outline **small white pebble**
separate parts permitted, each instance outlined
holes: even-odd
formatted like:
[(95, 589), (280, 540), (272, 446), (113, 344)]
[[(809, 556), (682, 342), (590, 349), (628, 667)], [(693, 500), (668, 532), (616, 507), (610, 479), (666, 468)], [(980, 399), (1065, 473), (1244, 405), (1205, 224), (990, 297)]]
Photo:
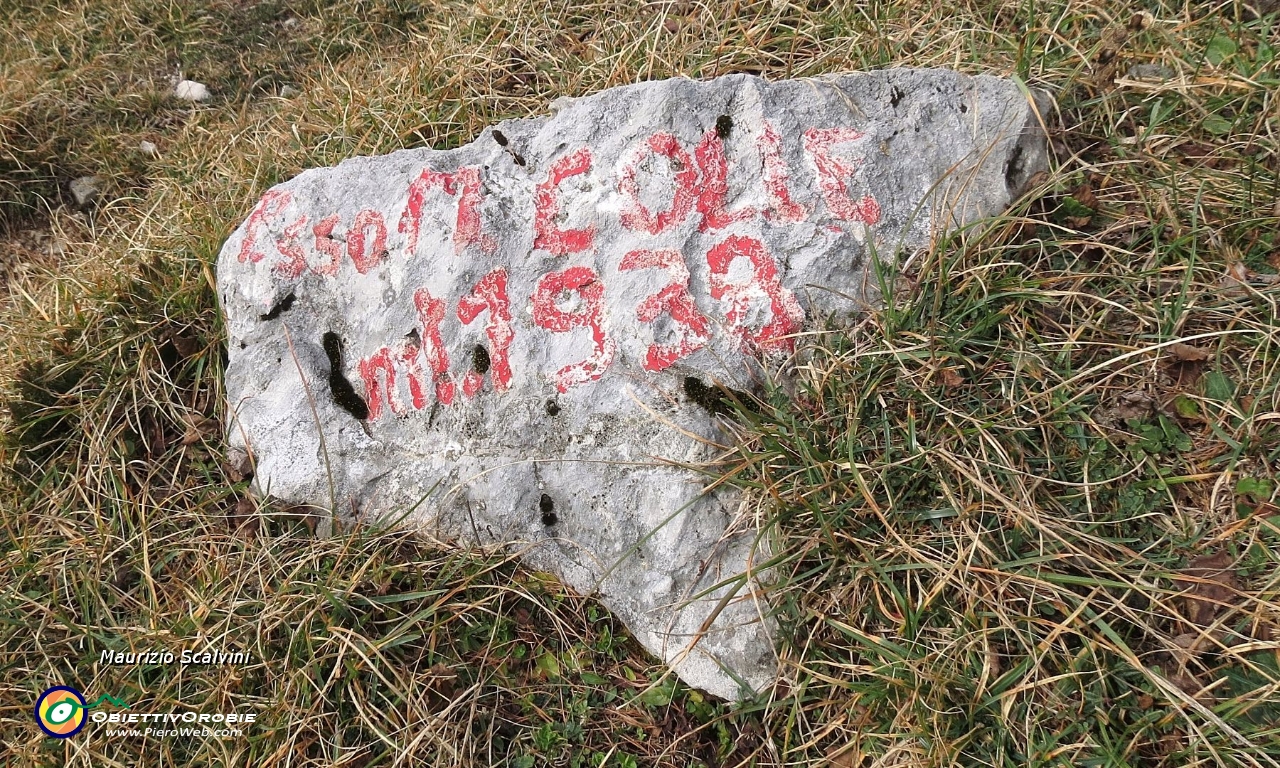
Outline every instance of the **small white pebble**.
[(281, 98), (287, 99), (291, 99), (301, 94), (301, 91), (289, 85), (284, 85), (280, 90), (279, 94)]
[(159, 152), (157, 146), (152, 142), (144, 140), (138, 146), (139, 151), (143, 154), (149, 157), (159, 157)]
[(178, 82), (174, 89), (174, 96), (183, 100), (195, 102), (200, 102), (207, 101), (211, 96), (209, 89), (203, 84), (195, 81), (185, 80)]

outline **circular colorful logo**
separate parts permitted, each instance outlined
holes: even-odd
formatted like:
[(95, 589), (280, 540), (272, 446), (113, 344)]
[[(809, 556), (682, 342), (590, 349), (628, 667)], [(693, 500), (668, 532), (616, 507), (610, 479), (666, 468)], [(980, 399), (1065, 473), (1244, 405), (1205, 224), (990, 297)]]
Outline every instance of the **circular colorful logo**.
[(76, 689), (66, 686), (56, 686), (45, 690), (37, 700), (34, 710), (36, 722), (47, 735), (57, 738), (68, 738), (79, 732), (85, 726), (87, 704), (82, 694)]

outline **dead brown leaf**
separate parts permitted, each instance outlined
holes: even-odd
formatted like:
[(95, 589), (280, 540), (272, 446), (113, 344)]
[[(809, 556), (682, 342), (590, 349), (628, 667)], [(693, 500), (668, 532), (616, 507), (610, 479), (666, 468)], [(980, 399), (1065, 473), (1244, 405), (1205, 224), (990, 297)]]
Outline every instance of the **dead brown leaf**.
[(438, 703), (450, 701), (456, 696), (458, 675), (453, 669), (442, 663), (438, 662), (429, 669), (430, 680), (427, 687), (433, 697), (444, 700)]
[(1203, 374), (1204, 365), (1213, 355), (1213, 350), (1197, 347), (1179, 342), (1168, 347), (1169, 357), (1166, 362), (1166, 370), (1175, 387), (1184, 390), (1193, 386), (1200, 380)]
[(862, 755), (856, 744), (852, 744), (842, 747), (834, 748), (827, 753), (826, 758), (827, 764), (833, 768), (855, 768), (863, 764)]
[(946, 367), (941, 369), (941, 375), (943, 384), (946, 389), (953, 389), (961, 386), (965, 383), (965, 379), (959, 374), (955, 368), (951, 367)]
[(228, 479), (233, 483), (238, 483), (253, 477), (253, 468), (251, 459), (247, 453), (229, 452), (225, 461), (221, 462), (221, 466)]
[(1093, 179), (1087, 174), (1083, 181), (1076, 188), (1072, 190), (1071, 195), (1078, 202), (1085, 207), (1096, 210), (1098, 205), (1097, 197), (1094, 191)]
[(1147, 392), (1140, 390), (1131, 390), (1120, 395), (1116, 404), (1100, 410), (1097, 417), (1100, 422), (1107, 423), (1113, 426), (1120, 426), (1130, 419), (1144, 419), (1155, 412), (1157, 404), (1154, 398)]
[(246, 496), (241, 498), (228, 514), (229, 520), (229, 526), (235, 534), (247, 540), (252, 540), (256, 535), (260, 526), (256, 505), (252, 499)]
[(1170, 360), (1165, 368), (1176, 393), (1189, 391), (1199, 382), (1202, 377), (1204, 369), (1204, 364), (1199, 362), (1183, 362), (1176, 360)]
[(186, 427), (184, 434), (180, 441), (183, 446), (188, 446), (200, 441), (204, 437), (215, 434), (218, 430), (218, 421), (195, 413), (183, 413), (180, 418)]
[(144, 446), (145, 453), (149, 456), (154, 457), (164, 453), (170, 443), (163, 426), (152, 410), (148, 409), (142, 412), (140, 416), (142, 431), (141, 436)]
[(1241, 602), (1242, 585), (1231, 568), (1235, 562), (1229, 552), (1223, 550), (1211, 555), (1204, 555), (1193, 560), (1181, 571), (1182, 577), (1175, 577), (1175, 581), (1191, 585), (1182, 596), (1182, 612), (1193, 629), (1210, 627), (1224, 612), (1236, 610)]
[[(1045, 184), (1049, 177), (1048, 171), (1038, 171), (1030, 177), (1026, 183), (1026, 188), (1028, 190), (1037, 188)], [(1069, 154), (1064, 151), (1063, 156)]]
[(1198, 679), (1191, 675), (1184, 672), (1180, 672), (1169, 676), (1168, 680), (1185, 693), (1193, 696), (1203, 690), (1203, 686)]
[(291, 505), (281, 509), (280, 513), (282, 516), (289, 517), (300, 520), (307, 528), (313, 536), (316, 532), (317, 528), (326, 513), (322, 509), (306, 505)]
[(1232, 295), (1240, 293), (1245, 288), (1251, 275), (1250, 270), (1241, 262), (1237, 261), (1230, 264), (1220, 282), (1220, 287), (1227, 290), (1228, 295)]
[(199, 341), (191, 331), (187, 330), (184, 330), (171, 333), (169, 339), (178, 353), (182, 358), (189, 358), (197, 354), (201, 349)]
[(1087, 174), (1082, 182), (1069, 192), (1070, 198), (1090, 212), (1084, 215), (1065, 217), (1064, 223), (1073, 229), (1082, 229), (1090, 223), (1097, 208), (1098, 203), (1091, 178)]
[(1179, 145), (1178, 149), (1182, 152), (1186, 162), (1201, 167), (1218, 170), (1235, 165), (1238, 161), (1224, 154), (1221, 147), (1202, 142), (1188, 141)]
[(1209, 360), (1213, 354), (1211, 350), (1194, 346), (1179, 342), (1169, 346), (1167, 351), (1177, 360), (1183, 362), (1203, 362)]
[(1074, 230), (1081, 230), (1088, 226), (1093, 216), (1082, 216), (1076, 217), (1068, 216), (1063, 219), (1064, 224), (1068, 227)]

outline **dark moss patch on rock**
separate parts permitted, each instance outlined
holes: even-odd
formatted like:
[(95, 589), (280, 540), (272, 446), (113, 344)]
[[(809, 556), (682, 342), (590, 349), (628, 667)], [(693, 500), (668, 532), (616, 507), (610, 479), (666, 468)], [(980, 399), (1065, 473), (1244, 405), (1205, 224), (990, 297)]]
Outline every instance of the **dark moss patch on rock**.
[(292, 291), (275, 304), (270, 311), (259, 316), (261, 321), (269, 321), (277, 319), (284, 312), (288, 311), (293, 305), (296, 299), (296, 293)]
[(482, 375), (489, 371), (491, 363), (490, 356), (486, 348), (482, 345), (474, 345), (472, 356), (472, 365), (475, 372)]
[(727, 139), (731, 133), (734, 125), (731, 116), (727, 114), (723, 114), (718, 117), (715, 126), (717, 136), (722, 140)]
[(322, 344), (330, 365), (328, 380), (334, 402), (358, 420), (364, 421), (368, 418), (369, 412), (368, 405), (360, 396), (342, 372), (342, 345), (338, 334), (331, 331), (324, 334)]
[(689, 376), (684, 379), (683, 388), (686, 395), (691, 401), (712, 415), (732, 415), (739, 410), (745, 410), (754, 413), (760, 413), (760, 404), (755, 398), (746, 392), (717, 385), (708, 385), (695, 377)]

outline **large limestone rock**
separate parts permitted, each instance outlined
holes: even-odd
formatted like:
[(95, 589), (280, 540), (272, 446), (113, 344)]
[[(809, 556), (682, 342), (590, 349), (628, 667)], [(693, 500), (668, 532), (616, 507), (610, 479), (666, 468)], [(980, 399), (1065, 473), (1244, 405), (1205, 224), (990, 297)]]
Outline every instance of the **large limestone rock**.
[(638, 84), (557, 103), (554, 116), (503, 122), (456, 151), (408, 150), (308, 171), (270, 190), (224, 246), (218, 262), (218, 283), (229, 336), (229, 441), (255, 457), (257, 492), (362, 518), (399, 514), (445, 540), (517, 546), (530, 566), (553, 572), (578, 591), (594, 592), (688, 683), (729, 699), (769, 686), (776, 674), (771, 621), (754, 574), (768, 557), (738, 491), (703, 490), (714, 477), (687, 467), (716, 459), (730, 440), (717, 421), (717, 387), (747, 391), (794, 348), (797, 334), (832, 315), (846, 315), (877, 301), (873, 261), (927, 246), (937, 233), (1001, 212), (1047, 159), (1036, 108), (1011, 81), (942, 71), (888, 70), (774, 84), (741, 74), (704, 82), (679, 79)]

